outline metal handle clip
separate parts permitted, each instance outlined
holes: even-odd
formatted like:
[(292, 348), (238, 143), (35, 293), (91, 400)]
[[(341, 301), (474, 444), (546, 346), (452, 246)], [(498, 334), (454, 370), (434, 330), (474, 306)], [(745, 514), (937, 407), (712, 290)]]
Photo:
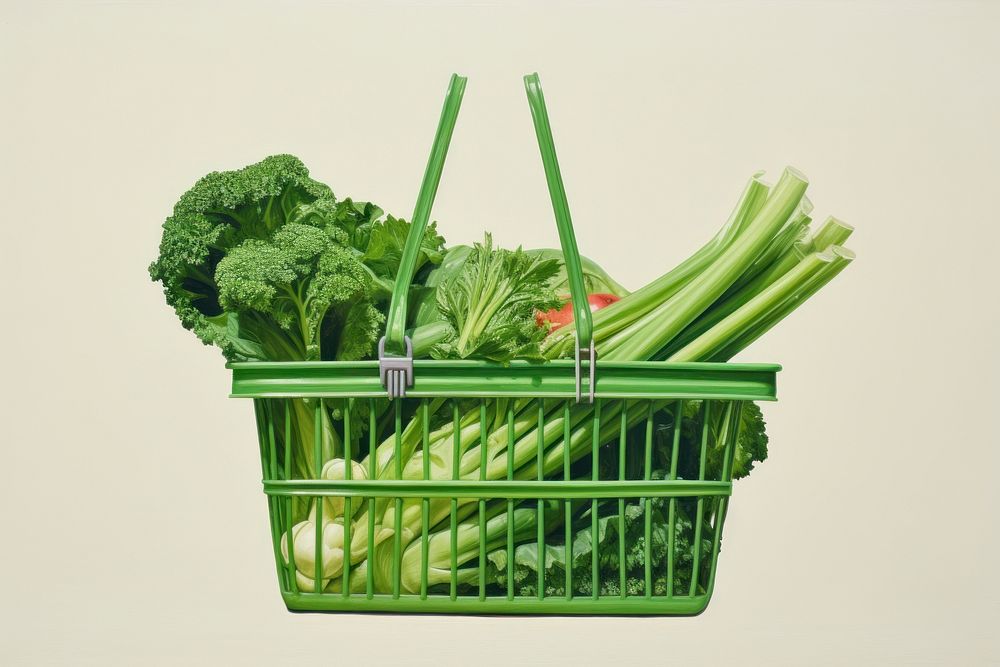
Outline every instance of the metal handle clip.
[(589, 354), (589, 360), (588, 369), (589, 373), (588, 384), (588, 402), (593, 403), (595, 399), (595, 387), (596, 359), (597, 355), (595, 342), (592, 337), (589, 347), (585, 349), (580, 348), (579, 338), (576, 341), (575, 366), (575, 380), (576, 400), (578, 403), (582, 402), (582, 361), (581, 352), (585, 352)]
[(405, 396), (407, 387), (413, 386), (413, 364), (412, 341), (408, 336), (404, 336), (404, 341), (406, 352), (404, 357), (387, 356), (384, 349), (386, 339), (384, 335), (378, 342), (378, 351), (379, 367), (381, 383), (386, 389), (390, 399)]

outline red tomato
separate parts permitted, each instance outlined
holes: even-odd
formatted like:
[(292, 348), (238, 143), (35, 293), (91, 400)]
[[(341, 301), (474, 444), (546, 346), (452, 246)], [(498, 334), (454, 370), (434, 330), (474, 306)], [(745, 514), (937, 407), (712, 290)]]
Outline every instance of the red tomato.
[[(574, 318), (572, 303), (568, 296), (566, 302), (560, 309), (552, 309), (545, 312), (536, 311), (536, 326), (543, 327), (549, 324), (549, 330), (552, 331), (560, 327), (573, 322)], [(607, 293), (588, 294), (588, 303), (592, 313), (620, 300), (617, 296)]]
[(620, 299), (616, 295), (608, 293), (597, 293), (588, 295), (588, 302), (592, 313), (611, 304), (618, 301)]

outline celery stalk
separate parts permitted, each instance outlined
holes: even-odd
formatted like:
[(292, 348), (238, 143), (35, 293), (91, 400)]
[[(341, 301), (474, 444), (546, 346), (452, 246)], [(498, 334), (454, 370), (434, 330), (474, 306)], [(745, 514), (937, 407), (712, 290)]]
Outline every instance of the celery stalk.
[(808, 185), (806, 178), (796, 170), (787, 167), (768, 199), (749, 225), (715, 261), (695, 276), (675, 294), (631, 326), (620, 332), (599, 350), (603, 359), (619, 360), (645, 360), (677, 335), (731, 286), (747, 269), (794, 213)]
[(769, 267), (756, 276), (747, 287), (748, 293), (755, 293), (760, 291), (783, 275), (807, 256), (818, 249), (814, 247), (811, 240), (804, 240), (796, 243), (784, 253)]
[[(508, 523), (512, 521), (515, 543), (535, 537), (538, 525), (538, 514), (534, 508), (519, 507), (511, 513), (504, 512), (505, 506), (501, 505), (496, 513), (486, 520), (486, 551), (491, 551), (506, 544)], [(428, 539), (427, 586), (451, 583), (451, 533), (450, 529), (430, 533)], [(402, 553), (400, 572), (401, 591), (412, 594), (419, 593), (421, 587), (422, 551), (420, 542), (412, 542)], [(457, 543), (456, 564), (460, 566), (477, 557), (480, 552), (479, 516), (473, 519), (460, 522), (457, 526)], [(376, 580), (387, 581), (391, 573), (391, 550), (382, 549), (377, 563)], [(478, 568), (459, 568), (457, 572), (459, 584), (472, 584), (478, 580)], [(549, 501), (549, 511), (545, 512), (546, 523), (551, 527), (561, 518), (557, 501)]]
[(837, 246), (831, 246), (828, 250), (837, 256), (833, 267), (824, 272), (820, 279), (813, 282), (798, 293), (795, 298), (788, 300), (766, 317), (762, 318), (751, 327), (734, 338), (713, 356), (704, 360), (709, 361), (727, 361), (751, 344), (808, 299), (844, 269), (854, 258), (854, 253), (848, 249)]
[(852, 226), (830, 215), (826, 220), (820, 229), (817, 231), (812, 240), (812, 244), (815, 249), (822, 251), (833, 245), (842, 246), (853, 232)]
[(783, 276), (700, 336), (670, 356), (669, 361), (689, 361), (713, 359), (742, 337), (742, 333), (756, 328), (765, 323), (779, 321), (781, 313), (786, 314), (831, 279), (850, 262), (853, 255), (839, 249), (810, 254)]
[(744, 273), (725, 294), (729, 294), (737, 289), (773, 264), (777, 259), (797, 242), (801, 241), (808, 235), (809, 225), (812, 220), (808, 214), (812, 209), (812, 204), (804, 196), (799, 207), (786, 224), (778, 233)]
[(703, 334), (746, 303), (788, 272), (812, 252), (812, 241), (798, 241), (788, 248), (775, 260), (766, 266), (751, 279), (735, 289), (729, 290), (711, 307), (653, 357), (658, 360), (666, 359)]
[[(755, 174), (746, 187), (727, 221), (714, 238), (675, 268), (641, 288), (593, 314), (593, 328), (595, 341), (599, 343), (639, 319), (657, 305), (676, 293), (690, 280), (719, 257), (732, 243), (753, 219), (766, 202), (770, 188), (759, 178), (761, 174)], [(575, 326), (571, 323), (550, 335), (542, 345), (542, 352), (549, 359), (568, 355), (572, 349), (575, 336)]]

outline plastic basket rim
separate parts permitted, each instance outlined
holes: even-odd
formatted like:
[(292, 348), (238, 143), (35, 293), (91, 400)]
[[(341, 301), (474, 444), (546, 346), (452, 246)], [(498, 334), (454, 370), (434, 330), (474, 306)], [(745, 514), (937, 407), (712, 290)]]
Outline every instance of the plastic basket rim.
[[(777, 401), (776, 374), (781, 368), (778, 364), (699, 362), (605, 362), (597, 361), (595, 399), (687, 399)], [(406, 396), (416, 398), (449, 397), (513, 397), (572, 398), (576, 396), (575, 361), (557, 360), (539, 363), (520, 360), (505, 364), (474, 360), (414, 360), (414, 381)], [(232, 362), (226, 365), (232, 372), (232, 398), (352, 398), (377, 398), (386, 396), (386, 388), (381, 384), (378, 361), (295, 361), (291, 362)], [(584, 367), (584, 385), (588, 384), (588, 369)]]
[[(630, 369), (643, 368), (661, 370), (693, 370), (716, 371), (779, 372), (783, 368), (780, 364), (767, 362), (682, 362), (660, 361), (604, 361), (597, 359), (596, 370), (617, 368)], [(454, 368), (458, 369), (503, 370), (511, 368), (575, 368), (575, 361), (571, 359), (557, 359), (538, 362), (527, 360), (514, 360), (506, 364), (480, 360), (452, 360), (414, 359), (414, 368)], [(226, 368), (232, 370), (277, 369), (289, 370), (298, 369), (317, 369), (328, 368), (332, 370), (365, 369), (379, 369), (379, 360), (363, 360), (361, 361), (243, 361), (227, 362)]]

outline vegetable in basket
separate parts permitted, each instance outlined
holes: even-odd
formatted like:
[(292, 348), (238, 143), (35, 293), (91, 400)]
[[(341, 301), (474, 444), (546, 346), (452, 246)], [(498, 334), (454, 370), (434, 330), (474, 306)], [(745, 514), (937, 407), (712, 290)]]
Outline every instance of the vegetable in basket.
[(429, 351), (432, 357), (446, 359), (478, 358), (504, 362), (517, 358), (541, 358), (539, 347), (545, 332), (536, 327), (532, 318), (537, 309), (557, 306), (560, 302), (549, 283), (559, 270), (559, 262), (553, 258), (544, 259), (525, 252), (520, 248), (512, 251), (494, 247), (491, 236), (487, 234), (483, 244), (476, 244), (456, 274), (443, 280), (436, 290), (436, 299), (440, 318), (448, 324), (448, 333)]
[[(159, 256), (150, 268), (151, 278), (162, 283), (168, 305), (173, 307), (183, 326), (193, 331), (204, 343), (219, 346), (228, 360), (275, 361), (353, 360), (371, 357), (385, 318), (384, 313), (409, 227), (407, 222), (384, 215), (375, 204), (336, 199), (329, 187), (310, 178), (304, 165), (295, 156), (276, 155), (239, 170), (209, 173), (183, 195), (164, 224)], [(342, 453), (342, 444), (326, 410), (314, 410), (314, 400), (293, 400), (292, 430), (301, 455), (294, 457), (299, 477), (314, 477), (325, 461)], [(418, 263), (440, 263), (444, 243), (432, 224), (426, 231)], [(316, 461), (311, 444), (318, 414), (322, 439), (321, 460)]]
[[(566, 295), (564, 304), (558, 308), (553, 308), (546, 311), (536, 311), (535, 318), (536, 326), (552, 331), (564, 325), (571, 323), (574, 317), (571, 297)], [(620, 298), (614, 294), (589, 292), (587, 296), (589, 308), (593, 312), (617, 302)]]
[[(165, 224), (159, 257), (150, 270), (184, 325), (231, 360), (370, 360), (383, 323), (409, 225), (370, 204), (338, 199), (291, 156), (276, 156), (240, 171), (210, 174), (184, 195)], [(851, 229), (833, 218), (812, 235), (805, 177), (789, 168), (772, 188), (754, 175), (726, 224), (710, 242), (666, 274), (630, 294), (593, 262), (584, 261), (587, 289), (616, 297), (593, 313), (594, 335), (602, 360), (725, 361), (751, 343), (841, 271), (854, 256), (841, 246)], [(459, 404), (435, 399), (395, 416), (391, 410), (352, 419), (351, 450), (360, 460), (346, 462), (337, 418), (364, 405), (296, 398), (280, 420), (276, 438), (290, 445), (286, 465), (292, 479), (341, 478), (423, 479), (426, 455), (431, 479), (504, 480), (510, 464), (518, 481), (562, 474), (565, 459), (575, 464), (590, 457), (596, 407), (511, 398)], [(496, 248), (488, 234), (483, 244), (448, 249), (432, 224), (424, 236), (406, 324), (418, 357), (545, 360), (573, 356), (576, 324), (538, 328), (535, 315), (561, 305), (566, 273), (559, 252)], [(282, 558), (295, 564), (297, 584), (306, 590), (339, 586), (345, 563), (351, 563), (351, 587), (361, 572), (374, 577), (376, 591), (392, 590), (392, 548), (401, 549), (401, 587), (410, 592), (420, 582), (422, 500), (355, 502), (346, 514), (344, 500), (329, 498), (295, 507), (291, 535), (281, 537)], [(647, 520), (645, 506), (629, 502), (616, 514), (593, 515), (581, 507), (569, 519), (571, 532), (586, 539), (572, 545), (572, 558), (540, 556), (537, 532), (560, 534), (567, 526), (562, 511), (546, 512), (542, 527), (533, 509), (490, 501), (484, 505), (489, 581), (500, 582), (515, 568), (520, 594), (529, 594), (541, 567), (554, 591), (569, 573), (577, 592), (588, 592), (584, 563), (596, 557), (617, 572), (617, 530), (634, 531)], [(450, 558), (452, 500), (432, 497), (427, 504), (430, 538), (429, 581), (444, 583), (441, 558)], [(767, 456), (761, 412), (748, 404), (733, 464), (736, 477)], [(456, 499), (460, 566), (480, 554), (479, 503), (472, 499)], [(608, 444), (646, 418), (631, 400), (605, 402), (598, 440)], [(677, 549), (684, 549), (702, 533), (693, 509), (680, 502), (676, 508)], [(665, 547), (659, 542), (651, 564), (627, 553), (627, 590), (639, 590), (643, 572), (662, 561)], [(677, 418), (674, 402), (661, 400), (650, 408), (663, 423)], [(511, 529), (519, 545), (512, 564), (494, 548), (505, 543)], [(377, 446), (368, 452), (359, 435), (373, 423)], [(666, 524), (662, 499), (649, 505), (657, 526)], [(479, 581), (476, 568), (458, 574), (463, 585)], [(385, 437), (394, 418), (403, 419), (401, 435)], [(665, 582), (659, 574), (650, 586), (687, 586), (690, 581)], [(591, 553), (589, 531), (597, 528), (599, 554)], [(368, 544), (368, 522), (374, 524), (374, 544)], [(425, 427), (429, 436), (426, 452), (420, 445)], [(318, 458), (313, 447), (316, 432), (321, 438)], [(677, 475), (691, 475), (681, 460)]]

